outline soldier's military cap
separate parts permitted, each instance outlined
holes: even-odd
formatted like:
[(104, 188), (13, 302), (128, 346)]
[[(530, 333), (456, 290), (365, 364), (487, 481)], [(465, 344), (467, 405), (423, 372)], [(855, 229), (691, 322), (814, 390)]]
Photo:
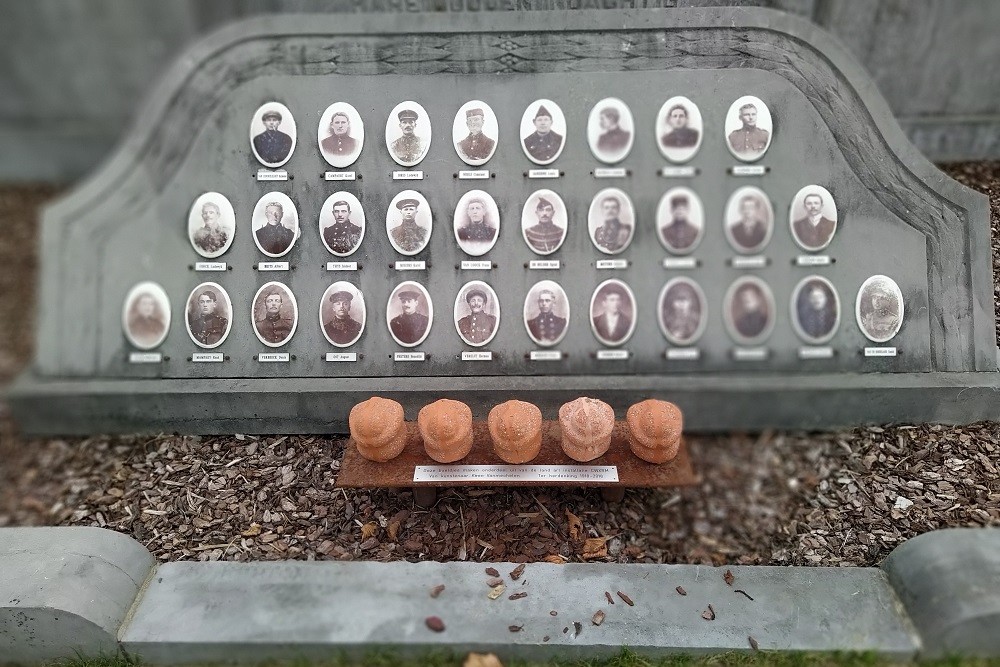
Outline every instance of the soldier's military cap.
[(206, 296), (206, 295), (213, 301), (217, 301), (217, 297), (216, 293), (212, 290), (204, 290), (201, 294), (200, 296)]
[(407, 206), (418, 207), (420, 203), (415, 199), (409, 198), (407, 199), (402, 199), (396, 203), (396, 207), (401, 210)]
[(282, 118), (281, 113), (275, 110), (270, 110), (262, 113), (262, 120), (266, 121), (270, 118), (273, 118), (281, 122)]
[(488, 303), (488, 298), (484, 290), (477, 288), (475, 288), (466, 293), (466, 301), (470, 303), (473, 296), (480, 296), (484, 303)]
[(542, 197), (540, 197), (537, 205), (535, 210), (541, 209), (546, 207), (550, 207), (554, 208), (553, 204), (546, 199)]
[(552, 118), (552, 114), (543, 106), (545, 105), (540, 105), (538, 109), (534, 118), (535, 119), (543, 116), (547, 117)]
[(334, 293), (330, 296), (329, 300), (332, 302), (345, 302), (343, 301), (351, 302), (353, 299), (353, 295), (349, 292), (345, 290), (341, 290)]
[(404, 290), (398, 294), (398, 298), (403, 301), (408, 300), (417, 300), (420, 296), (419, 292), (412, 290)]
[(418, 118), (418, 114), (414, 111), (409, 109), (405, 109), (398, 112), (398, 117), (400, 121), (407, 120), (411, 120), (416, 121)]
[(484, 116), (484, 110), (481, 108), (473, 108), (467, 110), (467, 118), (475, 115)]

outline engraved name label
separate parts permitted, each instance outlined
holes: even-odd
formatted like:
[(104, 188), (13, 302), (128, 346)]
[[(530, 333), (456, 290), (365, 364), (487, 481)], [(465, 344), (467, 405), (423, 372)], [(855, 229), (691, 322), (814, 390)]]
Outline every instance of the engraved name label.
[(764, 268), (767, 266), (768, 259), (764, 256), (752, 256), (748, 257), (734, 257), (731, 261), (732, 268), (741, 269)]
[(399, 170), (391, 172), (393, 180), (423, 180), (424, 174), (422, 170)]
[(629, 261), (624, 259), (609, 259), (605, 260), (598, 260), (595, 265), (597, 269), (626, 269), (629, 265)]
[(426, 360), (426, 356), (424, 352), (395, 352), (393, 356), (393, 360), (399, 362), (422, 362)]
[(258, 271), (285, 271), (289, 270), (289, 262), (260, 262), (258, 265)]
[(477, 481), (500, 482), (619, 482), (617, 466), (567, 465), (450, 465), (419, 465), (414, 468), (413, 482), (472, 482)]
[(491, 261), (479, 260), (476, 261), (464, 260), (461, 263), (461, 270), (490, 270), (494, 267)]
[(561, 264), (560, 260), (533, 260), (529, 262), (529, 269), (534, 270), (541, 270), (560, 269)]
[(417, 270), (426, 270), (426, 262), (421, 260), (422, 261), (396, 261), (394, 266), (396, 271)]
[(667, 360), (674, 361), (692, 361), (700, 359), (700, 350), (697, 348), (671, 348), (666, 350), (665, 356)]
[(357, 362), (357, 352), (327, 352), (325, 358), (327, 362)]
[(767, 174), (767, 167), (763, 165), (739, 165), (732, 167), (731, 172), (733, 176), (761, 176)]
[(191, 360), (192, 362), (201, 363), (216, 363), (224, 361), (224, 354), (220, 352), (214, 352), (208, 353), (204, 352), (192, 353)]
[(128, 359), (131, 364), (141, 364), (162, 363), (162, 354), (158, 352), (130, 352)]
[(328, 171), (324, 173), (324, 179), (327, 181), (356, 181), (356, 171)]
[(593, 174), (595, 178), (622, 178), (628, 176), (626, 168), (598, 168), (594, 170)]
[(531, 361), (560, 361), (563, 357), (563, 352), (556, 350), (534, 350), (530, 352), (529, 357)]
[(766, 360), (768, 356), (768, 348), (744, 348), (740, 347), (733, 350), (733, 359), (740, 361), (759, 361)]
[(276, 170), (258, 169), (256, 176), (257, 181), (287, 181), (289, 178), (289, 173), (285, 170)]
[(279, 362), (290, 362), (290, 357), (289, 353), (259, 353), (257, 356), (258, 362), (264, 363)]
[(620, 360), (628, 360), (631, 354), (626, 350), (598, 350), (596, 356), (597, 360), (603, 361)]
[(834, 351), (832, 347), (828, 346), (805, 346), (799, 348), (798, 353), (799, 358), (803, 360), (824, 359), (830, 359), (834, 357)]
[(358, 262), (344, 262), (332, 261), (326, 263), (326, 271), (358, 271)]
[(459, 180), (471, 180), (490, 179), (490, 170), (461, 170), (458, 174)]
[(560, 178), (560, 171), (557, 169), (531, 169), (528, 173), (528, 177), (533, 179), (540, 178)]
[(463, 351), (461, 355), (461, 361), (492, 361), (493, 359), (492, 351)]
[(831, 257), (824, 255), (801, 255), (796, 258), (796, 265), (801, 266), (826, 266), (832, 264), (832, 260)]
[(864, 347), (864, 353), (865, 357), (893, 357), (897, 356), (897, 347), (887, 347), (879, 346), (877, 347)]
[(226, 271), (228, 267), (226, 262), (197, 262), (195, 265), (195, 271), (205, 271), (209, 272), (222, 271)]
[(674, 178), (689, 178), (697, 175), (697, 169), (692, 166), (666, 166), (661, 168), (660, 173), (661, 177)]
[(662, 265), (664, 269), (692, 269), (697, 268), (698, 262), (696, 258), (690, 257), (683, 257), (679, 258), (669, 257), (663, 259)]

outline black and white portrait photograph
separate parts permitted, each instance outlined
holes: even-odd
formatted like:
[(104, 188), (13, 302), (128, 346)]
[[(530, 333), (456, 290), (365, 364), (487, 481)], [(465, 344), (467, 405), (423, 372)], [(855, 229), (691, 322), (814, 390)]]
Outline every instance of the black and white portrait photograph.
[(159, 346), (166, 338), (170, 325), (171, 311), (169, 299), (164, 289), (155, 282), (145, 281), (137, 284), (127, 293), (123, 306), (122, 321), (123, 331), (128, 342), (134, 347), (141, 350), (150, 350)]
[(252, 228), (255, 244), (262, 253), (273, 258), (280, 257), (288, 253), (299, 236), (299, 222), (296, 207), (288, 196), (279, 192), (270, 192), (261, 197), (254, 209), (252, 217)]
[(205, 282), (194, 288), (187, 299), (186, 308), (186, 329), (193, 342), (200, 347), (210, 349), (217, 347), (225, 341), (229, 334), (232, 324), (232, 305), (229, 295), (220, 284), (212, 282)]
[(363, 294), (355, 285), (347, 281), (337, 281), (330, 285), (325, 291), (320, 301), (319, 314), (321, 330), (329, 343), (337, 347), (348, 347), (354, 344), (361, 336), (365, 328), (367, 312)]
[(699, 107), (686, 96), (674, 96), (667, 100), (661, 107), (657, 115), (655, 131), (659, 148), (664, 157), (672, 163), (684, 163), (693, 158), (700, 148), (704, 130), (702, 118)]
[(886, 275), (874, 275), (865, 280), (859, 289), (856, 300), (856, 321), (863, 334), (872, 342), (881, 343), (891, 340), (900, 330), (904, 315), (904, 304), (902, 292), (894, 280)]
[(556, 345), (566, 336), (570, 314), (570, 307), (566, 293), (557, 282), (549, 280), (541, 280), (531, 287), (526, 296), (523, 309), (523, 320), (529, 336), (537, 345), (548, 347)]
[(397, 252), (406, 255), (416, 255), (428, 245), (432, 229), (432, 215), (429, 205), (423, 195), (414, 190), (404, 190), (396, 195), (390, 202), (386, 217), (386, 228), (390, 242)]
[(561, 197), (553, 191), (541, 188), (530, 195), (522, 208), (521, 221), (522, 234), (527, 245), (538, 255), (549, 255), (559, 249), (565, 240), (568, 224), (567, 209)]
[(473, 100), (461, 105), (454, 119), (452, 140), (458, 155), (469, 166), (479, 166), (485, 164), (493, 155), (496, 149), (499, 132), (497, 117), (489, 104), (479, 100)]
[(251, 322), (257, 338), (265, 345), (271, 347), (280, 347), (289, 341), (296, 330), (299, 316), (296, 299), (290, 289), (281, 282), (271, 281), (260, 287), (253, 299), (251, 311)]
[(817, 252), (827, 247), (832, 240), (837, 228), (838, 217), (836, 204), (831, 193), (824, 186), (810, 185), (799, 190), (793, 199), (790, 208), (789, 220), (794, 240), (801, 248), (809, 252)]
[(617, 98), (610, 97), (601, 100), (590, 111), (587, 128), (588, 143), (593, 154), (598, 160), (610, 164), (619, 162), (627, 157), (633, 145), (635, 128), (631, 111), (625, 102)]
[(733, 249), (742, 254), (753, 254), (764, 250), (772, 235), (774, 224), (774, 214), (770, 200), (764, 192), (757, 187), (745, 186), (738, 189), (732, 194), (727, 202), (725, 220), (725, 235)]
[(658, 301), (658, 319), (662, 333), (669, 342), (678, 346), (685, 346), (695, 344), (704, 332), (707, 325), (708, 315), (707, 301), (704, 293), (699, 284), (691, 279), (683, 276), (671, 279), (664, 286), (660, 293)]
[(550, 99), (539, 99), (529, 105), (524, 111), (520, 125), (520, 136), (522, 147), (527, 157), (533, 162), (540, 165), (547, 165), (556, 160), (563, 150), (567, 129), (565, 117), (560, 107)]
[(692, 189), (683, 186), (671, 188), (662, 196), (657, 207), (656, 218), (659, 239), (667, 251), (675, 255), (687, 255), (694, 251), (702, 239), (705, 227), (704, 209), (700, 198)]
[(776, 312), (772, 291), (764, 281), (754, 276), (744, 276), (734, 281), (728, 289), (724, 297), (723, 312), (726, 327), (733, 340), (740, 344), (747, 345), (760, 344), (768, 338), (775, 324)]
[(406, 347), (415, 347), (426, 339), (430, 331), (433, 320), (433, 305), (429, 294), (423, 285), (414, 281), (403, 281), (392, 291), (387, 304), (387, 323), (392, 338), (400, 345)]
[(792, 293), (791, 304), (792, 324), (797, 335), (805, 342), (811, 344), (822, 344), (832, 339), (838, 330), (840, 321), (840, 300), (835, 288), (829, 280), (821, 276), (813, 275), (804, 278), (798, 283)]
[(320, 236), (325, 247), (332, 254), (339, 257), (345, 257), (354, 253), (362, 243), (366, 228), (366, 216), (361, 204), (354, 194), (341, 190), (329, 196), (321, 207), (319, 218)]
[(251, 120), (250, 129), (250, 140), (253, 153), (261, 164), (269, 168), (278, 168), (285, 164), (290, 158), (294, 150), (297, 138), (296, 123), (289, 109), (281, 103), (272, 101), (264, 104), (257, 110)]
[(622, 253), (631, 243), (635, 227), (635, 211), (631, 200), (625, 192), (617, 188), (605, 188), (596, 194), (591, 203), (588, 214), (588, 228), (591, 239), (596, 248), (603, 253), (612, 255)]
[(216, 258), (225, 253), (231, 246), (235, 233), (236, 222), (234, 210), (228, 198), (218, 192), (206, 192), (196, 198), (189, 212), (188, 221), (188, 237), (193, 247), (198, 254), (206, 258)]
[(320, 151), (326, 161), (332, 166), (339, 169), (349, 167), (357, 160), (363, 148), (365, 133), (363, 119), (353, 105), (345, 102), (337, 102), (328, 106), (321, 116), (318, 127), (318, 140)]
[(770, 111), (764, 102), (755, 96), (746, 95), (739, 98), (730, 106), (725, 122), (726, 144), (733, 156), (744, 162), (752, 162), (760, 159), (768, 149), (773, 136), (773, 126)]
[(404, 101), (395, 106), (387, 119), (385, 135), (386, 145), (393, 160), (403, 167), (410, 167), (417, 165), (425, 157), (431, 142), (431, 123), (428, 114), (421, 105), (413, 101)]
[(498, 206), (492, 196), (481, 190), (471, 190), (460, 198), (455, 210), (453, 223), (456, 240), (464, 252), (473, 256), (480, 256), (491, 250), (496, 243), (500, 227), (500, 215)]
[(479, 348), (489, 343), (495, 337), (500, 321), (500, 306), (496, 293), (490, 285), (482, 281), (469, 281), (459, 291), (454, 306), (454, 322), (459, 335), (466, 344)]
[(590, 318), (592, 331), (599, 342), (608, 346), (617, 346), (623, 344), (631, 337), (636, 325), (636, 307), (634, 294), (626, 283), (617, 279), (609, 279), (598, 285), (592, 296), (590, 306)]

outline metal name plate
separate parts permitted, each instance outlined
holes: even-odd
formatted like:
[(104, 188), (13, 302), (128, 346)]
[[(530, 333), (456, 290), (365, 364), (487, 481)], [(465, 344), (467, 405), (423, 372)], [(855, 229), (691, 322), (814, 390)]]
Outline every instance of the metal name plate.
[(600, 361), (607, 361), (628, 360), (630, 356), (629, 352), (626, 350), (598, 350), (596, 354), (596, 359)]
[(832, 359), (834, 356), (834, 351), (832, 347), (826, 346), (809, 346), (807, 347), (800, 347), (798, 351), (798, 358), (804, 360), (827, 359)]
[(258, 271), (288, 271), (290, 267), (289, 262), (258, 262)]
[(593, 174), (595, 178), (623, 178), (629, 174), (625, 168), (598, 168), (594, 170)]
[(491, 351), (463, 351), (461, 354), (461, 361), (493, 361), (493, 355)]
[(257, 171), (256, 176), (257, 181), (261, 182), (278, 181), (285, 181), (289, 180), (289, 173), (285, 170), (271, 170), (261, 169)]
[(556, 169), (530, 169), (527, 176), (532, 179), (543, 179), (560, 178), (560, 170)]
[(340, 262), (332, 261), (326, 263), (326, 271), (358, 271), (358, 262)]
[(358, 358), (356, 352), (327, 352), (324, 359), (328, 362), (356, 362)]
[(426, 262), (422, 260), (418, 261), (410, 260), (412, 261), (397, 261), (393, 264), (396, 271), (422, 270), (426, 270)]
[(486, 260), (463, 260), (460, 265), (462, 270), (491, 270), (493, 267), (493, 262)]
[(733, 176), (764, 176), (767, 172), (767, 167), (763, 165), (740, 165), (732, 167), (731, 172)]
[(627, 269), (629, 266), (629, 261), (624, 259), (611, 259), (607, 260), (597, 260), (594, 267), (601, 270), (608, 269)]
[(763, 256), (751, 256), (749, 257), (736, 257), (732, 258), (731, 263), (732, 268), (737, 269), (755, 269), (766, 268), (768, 263), (767, 257)]
[(692, 257), (683, 257), (679, 258), (669, 257), (663, 259), (662, 265), (664, 269), (695, 269), (698, 265), (697, 259)]
[(897, 347), (877, 346), (879, 347), (864, 347), (864, 357), (897, 357)]
[(395, 352), (393, 355), (393, 360), (397, 362), (422, 362), (426, 361), (426, 354), (423, 352)]
[(530, 260), (528, 267), (531, 270), (558, 270), (561, 266), (560, 260)]
[(660, 169), (659, 173), (662, 177), (671, 178), (694, 178), (698, 173), (696, 168), (692, 166), (665, 166)]
[(423, 180), (424, 176), (424, 172), (421, 170), (398, 170), (392, 172), (392, 180)]
[(796, 266), (827, 266), (832, 264), (832, 257), (825, 255), (801, 255), (796, 257)]
[(617, 483), (619, 480), (617, 466), (560, 465), (501, 465), (421, 465), (414, 468), (413, 482), (600, 482)]
[(458, 172), (458, 178), (461, 180), (474, 180), (489, 179), (491, 175), (489, 170), (462, 170)]
[(256, 356), (259, 363), (281, 363), (290, 361), (290, 357), (289, 353), (260, 353)]
[(128, 357), (129, 363), (136, 364), (146, 364), (161, 363), (163, 360), (162, 354), (158, 352), (131, 352)]
[(202, 272), (212, 272), (227, 271), (228, 267), (227, 262), (197, 262), (195, 265), (195, 271)]
[(733, 358), (738, 361), (762, 361), (768, 358), (768, 348), (744, 348), (740, 347), (733, 350)]
[(531, 361), (559, 361), (563, 359), (563, 352), (556, 350), (534, 350), (530, 352), (529, 357)]
[(218, 363), (224, 361), (224, 354), (220, 352), (198, 352), (191, 355), (191, 361), (197, 363)]
[(355, 171), (328, 171), (324, 173), (324, 180), (329, 181), (356, 181), (357, 176)]
[(700, 359), (700, 350), (697, 348), (671, 348), (665, 351), (665, 358), (670, 361), (695, 361)]

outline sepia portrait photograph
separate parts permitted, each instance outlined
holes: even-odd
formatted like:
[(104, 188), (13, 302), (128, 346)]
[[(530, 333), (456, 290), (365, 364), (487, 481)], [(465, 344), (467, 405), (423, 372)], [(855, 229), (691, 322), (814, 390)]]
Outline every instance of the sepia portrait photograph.
[(668, 341), (676, 346), (685, 346), (694, 344), (700, 339), (707, 325), (708, 315), (707, 301), (703, 291), (698, 283), (688, 277), (676, 277), (666, 283), (660, 293), (658, 303), (658, 317), (661, 330)]
[(567, 209), (561, 197), (553, 191), (541, 188), (530, 195), (522, 208), (521, 221), (522, 234), (527, 245), (538, 255), (549, 255), (559, 249), (565, 240), (568, 224)]
[(420, 104), (412, 101), (404, 101), (395, 106), (386, 121), (385, 138), (387, 148), (394, 161), (405, 168), (417, 165), (425, 156), (431, 143), (431, 123), (428, 114)]
[(426, 247), (431, 236), (433, 218), (429, 205), (423, 195), (414, 190), (404, 190), (396, 195), (390, 202), (386, 217), (386, 229), (391, 245), (400, 253), (406, 255), (415, 255)]
[(287, 254), (299, 236), (299, 221), (295, 205), (287, 195), (279, 192), (271, 192), (261, 197), (254, 209), (252, 217), (252, 229), (255, 243), (260, 251), (269, 257), (276, 258)]
[(888, 342), (900, 331), (904, 315), (904, 304), (902, 292), (893, 279), (883, 275), (874, 275), (865, 280), (859, 289), (856, 300), (856, 319), (859, 327), (864, 335), (873, 342), (878, 343)]
[(393, 290), (387, 302), (387, 323), (392, 338), (400, 345), (406, 347), (416, 347), (428, 337), (433, 320), (433, 305), (429, 294), (423, 285), (414, 281), (403, 281)]
[(454, 119), (452, 140), (458, 155), (469, 166), (481, 166), (491, 158), (496, 150), (499, 133), (497, 117), (489, 104), (479, 100), (471, 100), (460, 107)]
[(490, 285), (482, 281), (469, 281), (459, 291), (454, 306), (454, 322), (459, 335), (466, 344), (479, 348), (489, 343), (495, 337), (500, 321), (500, 306), (496, 293)]
[(532, 286), (527, 293), (523, 309), (523, 320), (529, 336), (537, 345), (548, 347), (556, 345), (566, 336), (570, 314), (568, 298), (562, 287), (554, 281), (544, 279)]
[(657, 115), (655, 131), (659, 148), (664, 157), (672, 163), (684, 163), (693, 158), (700, 148), (704, 130), (702, 117), (698, 106), (685, 96), (674, 96), (667, 100), (661, 107)]
[(701, 200), (694, 191), (686, 187), (673, 187), (660, 198), (656, 214), (656, 223), (660, 242), (669, 253), (676, 255), (687, 255), (695, 250), (703, 237), (705, 227), (704, 210)]
[(280, 347), (289, 341), (296, 330), (298, 318), (297, 302), (291, 290), (281, 282), (271, 281), (260, 287), (253, 299), (251, 311), (251, 322), (257, 338), (265, 345), (271, 347)]
[(222, 194), (215, 192), (206, 192), (199, 196), (193, 203), (188, 215), (188, 236), (192, 246), (199, 255), (209, 259), (219, 257), (229, 249), (234, 238), (236, 222), (234, 210), (229, 200)]
[(200, 347), (210, 349), (217, 347), (225, 341), (229, 334), (232, 324), (232, 305), (229, 295), (220, 284), (212, 282), (205, 282), (194, 288), (187, 299), (186, 308), (186, 329), (193, 342)]
[(773, 135), (773, 126), (770, 112), (765, 103), (755, 96), (746, 95), (739, 98), (730, 106), (725, 122), (726, 144), (733, 156), (744, 162), (752, 162), (760, 159), (768, 149)]
[(775, 302), (770, 287), (762, 280), (754, 276), (745, 276), (733, 281), (724, 296), (723, 311), (726, 327), (733, 340), (740, 344), (747, 345), (759, 344), (767, 339), (773, 329), (776, 318)]
[(337, 347), (348, 347), (354, 344), (361, 336), (365, 328), (367, 312), (363, 294), (355, 285), (347, 281), (337, 281), (330, 285), (325, 291), (320, 301), (319, 314), (321, 330), (329, 343)]
[(793, 329), (802, 340), (810, 344), (822, 344), (832, 339), (836, 333), (840, 322), (840, 300), (835, 288), (829, 280), (821, 276), (812, 275), (804, 278), (796, 285), (791, 298), (791, 309)]
[(556, 160), (563, 150), (567, 128), (565, 117), (560, 107), (553, 100), (541, 99), (530, 104), (523, 113), (520, 125), (520, 136), (522, 148), (529, 159), (539, 165), (547, 165)]
[(328, 106), (321, 116), (318, 127), (318, 140), (320, 151), (326, 161), (332, 166), (339, 169), (350, 167), (358, 158), (363, 148), (365, 134), (363, 119), (353, 105), (345, 102), (337, 102)]
[(610, 164), (619, 162), (627, 157), (633, 145), (635, 128), (631, 111), (625, 102), (617, 98), (610, 97), (601, 100), (592, 108), (589, 114), (587, 128), (588, 143), (593, 154), (598, 160)]
[(800, 189), (793, 199), (790, 208), (789, 221), (794, 240), (803, 249), (809, 252), (816, 252), (824, 249), (829, 245), (836, 231), (838, 217), (836, 204), (830, 192), (822, 186), (810, 185)]
[(319, 218), (320, 236), (325, 247), (332, 254), (339, 257), (345, 257), (354, 253), (362, 243), (366, 228), (366, 216), (361, 204), (354, 194), (341, 190), (329, 196), (321, 207)]
[(636, 307), (634, 294), (626, 283), (617, 279), (609, 279), (598, 285), (591, 298), (590, 309), (591, 328), (598, 341), (607, 346), (617, 346), (626, 342), (634, 331), (636, 323)]
[(155, 282), (146, 281), (136, 284), (127, 294), (123, 303), (122, 324), (125, 337), (133, 347), (142, 350), (151, 350), (159, 346), (165, 339), (169, 330), (171, 314), (169, 299), (164, 289)]
[(774, 213), (770, 200), (761, 189), (751, 186), (745, 186), (736, 190), (730, 197), (726, 205), (725, 224), (725, 235), (733, 249), (742, 254), (753, 254), (762, 251), (768, 243), (772, 235), (774, 226)]
[(623, 252), (631, 242), (635, 227), (635, 211), (631, 200), (625, 192), (617, 188), (605, 188), (596, 194), (591, 203), (588, 214), (588, 228), (590, 237), (595, 247), (603, 253), (613, 255)]
[(456, 240), (464, 252), (473, 256), (481, 256), (493, 248), (497, 240), (500, 226), (500, 215), (498, 206), (492, 196), (481, 190), (471, 190), (461, 197), (456, 207), (453, 223)]
[(272, 101), (264, 104), (257, 110), (251, 120), (250, 129), (250, 140), (252, 152), (261, 164), (269, 168), (278, 168), (285, 164), (290, 158), (294, 150), (297, 138), (296, 123), (289, 109), (281, 103)]

